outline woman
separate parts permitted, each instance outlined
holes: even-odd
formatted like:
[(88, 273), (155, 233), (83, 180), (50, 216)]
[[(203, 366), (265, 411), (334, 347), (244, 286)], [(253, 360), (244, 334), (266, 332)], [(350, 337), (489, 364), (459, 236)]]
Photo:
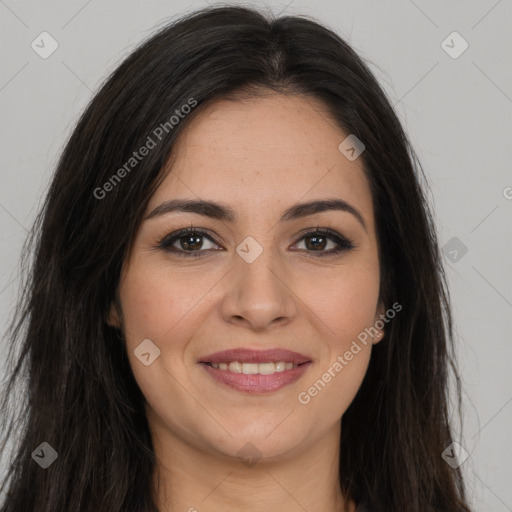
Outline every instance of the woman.
[[(63, 153), (43, 209), (34, 228), (35, 257), (18, 318), (12, 330), (11, 372), (2, 409), (4, 443), (17, 432), (21, 436), (5, 485), (6, 498), (0, 512), (237, 510), (382, 511), (468, 511), (460, 469), (441, 457), (452, 441), (447, 402), (448, 367), (453, 367), (451, 316), (435, 231), (421, 184), (422, 171), (390, 103), (367, 67), (346, 43), (325, 27), (304, 17), (268, 18), (249, 8), (224, 7), (201, 10), (161, 30), (127, 58), (104, 84), (82, 116)], [(26, 372), (29, 386), (15, 404), (14, 391)]]

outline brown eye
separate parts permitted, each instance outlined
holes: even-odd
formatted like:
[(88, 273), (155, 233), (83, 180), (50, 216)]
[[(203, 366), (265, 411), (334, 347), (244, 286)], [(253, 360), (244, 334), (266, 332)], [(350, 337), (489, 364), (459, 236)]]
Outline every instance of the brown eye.
[(192, 235), (187, 235), (179, 237), (177, 240), (181, 249), (186, 250), (197, 250), (202, 248), (203, 242), (203, 235), (198, 235), (194, 234)]
[[(163, 250), (182, 256), (203, 256), (207, 251), (218, 250), (223, 250), (208, 233), (198, 228), (190, 227), (172, 232), (161, 240), (157, 246)], [(315, 253), (313, 257), (319, 257), (333, 255), (355, 248), (354, 243), (338, 233), (327, 229), (318, 228), (303, 235), (296, 244), (304, 243), (304, 248), (299, 248), (300, 252), (311, 253)]]
[(339, 253), (343, 251), (349, 250), (355, 247), (354, 243), (343, 236), (330, 230), (322, 229), (318, 229), (307, 233), (296, 243), (304, 242), (305, 250), (307, 252), (314, 252), (318, 253), (318, 256), (325, 256)]
[(307, 242), (305, 244), (307, 249), (312, 250), (324, 250), (330, 241), (328, 237), (321, 235), (311, 235), (303, 239)]
[(219, 245), (205, 232), (197, 228), (190, 228), (182, 229), (174, 232), (168, 235), (158, 243), (158, 247), (168, 252), (179, 253), (186, 255), (199, 256), (206, 251), (213, 250), (219, 250)]

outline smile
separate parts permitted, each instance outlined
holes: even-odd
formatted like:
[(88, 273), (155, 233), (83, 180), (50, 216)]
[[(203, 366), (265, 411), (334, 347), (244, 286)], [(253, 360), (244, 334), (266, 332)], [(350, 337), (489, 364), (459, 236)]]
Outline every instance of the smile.
[(198, 362), (214, 380), (237, 391), (252, 394), (266, 393), (278, 390), (298, 380), (311, 365), (312, 361), (308, 357), (296, 352), (280, 349), (265, 350), (234, 349), (209, 355)]
[(205, 363), (210, 365), (214, 368), (235, 373), (241, 373), (249, 375), (254, 374), (270, 375), (276, 373), (283, 372), (286, 370), (290, 370), (300, 365), (295, 364), (292, 362), (286, 362), (282, 361), (278, 362), (252, 363), (233, 361), (232, 362), (214, 363)]

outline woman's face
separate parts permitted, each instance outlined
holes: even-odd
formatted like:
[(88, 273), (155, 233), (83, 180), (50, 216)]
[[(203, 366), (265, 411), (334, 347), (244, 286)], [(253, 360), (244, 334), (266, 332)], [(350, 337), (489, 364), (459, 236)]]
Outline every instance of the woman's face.
[[(302, 97), (276, 95), (243, 101), (218, 101), (199, 114), (180, 136), (172, 168), (151, 199), (122, 274), (119, 290), (121, 317), (113, 310), (111, 320), (118, 325), (121, 319), (133, 374), (147, 401), (148, 418), (152, 432), (211, 454), (233, 456), (284, 457), (313, 446), (329, 433), (339, 434), (341, 417), (353, 399), (366, 372), (372, 346), (379, 338), (360, 336), (379, 319), (379, 261), (371, 194), (360, 159), (348, 159), (337, 146), (349, 135), (338, 128), (317, 100)], [(335, 209), (301, 205), (322, 201), (341, 201)], [(179, 209), (173, 201), (207, 202), (213, 204)], [(172, 234), (192, 226), (192, 233)]]

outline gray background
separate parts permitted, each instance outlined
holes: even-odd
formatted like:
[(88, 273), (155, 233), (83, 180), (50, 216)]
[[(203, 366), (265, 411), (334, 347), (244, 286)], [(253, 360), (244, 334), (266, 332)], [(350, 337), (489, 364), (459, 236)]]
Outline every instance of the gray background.
[[(510, 138), (512, 127), (512, 4), (510, 0), (436, 1), (417, 0), (371, 1), (288, 0), (284, 2), (252, 2), (252, 5), (267, 5), (274, 13), (308, 14), (329, 25), (343, 37), (364, 57), (392, 99), (428, 175), (441, 245), (445, 246), (446, 262), (453, 303), (464, 392), (464, 416), (463, 445), (470, 457), (462, 464), (467, 480), (470, 497), (476, 511), (499, 512), (512, 510), (512, 444), (509, 438), (512, 424), (512, 341), (512, 288), (511, 241), (512, 185)], [(1, 167), (0, 196), (0, 320), (5, 328), (12, 312), (17, 291), (17, 274), (22, 242), (39, 206), (64, 143), (79, 116), (104, 77), (144, 38), (150, 35), (155, 27), (180, 14), (206, 5), (205, 1), (35, 1), (0, 0), (0, 112)], [(60, 46), (48, 59), (42, 59), (30, 46), (43, 31), (48, 31)], [(469, 43), (467, 51), (452, 59), (441, 44), (455, 30)], [(453, 52), (462, 48), (460, 40), (449, 38), (446, 43)], [(0, 353), (4, 354), (6, 341), (3, 337)]]

